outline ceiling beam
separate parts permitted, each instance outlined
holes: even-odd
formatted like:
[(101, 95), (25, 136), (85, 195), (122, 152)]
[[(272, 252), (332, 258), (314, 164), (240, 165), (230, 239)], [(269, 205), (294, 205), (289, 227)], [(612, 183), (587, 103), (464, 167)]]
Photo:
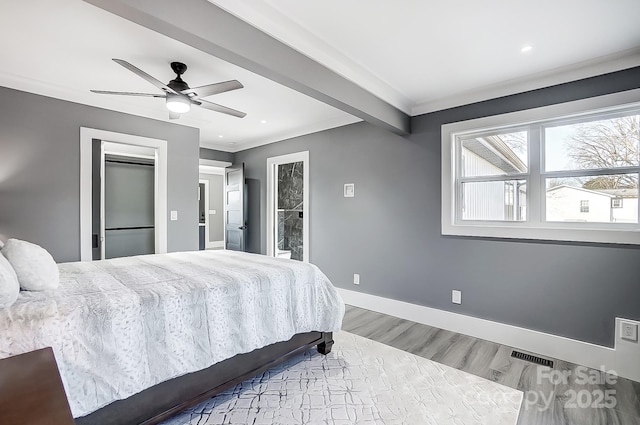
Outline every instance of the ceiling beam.
[(338, 74), (206, 0), (159, 1), (155, 0), (83, 0), (107, 11), (272, 80), (397, 134), (406, 135), (410, 133), (410, 117), (400, 110)]

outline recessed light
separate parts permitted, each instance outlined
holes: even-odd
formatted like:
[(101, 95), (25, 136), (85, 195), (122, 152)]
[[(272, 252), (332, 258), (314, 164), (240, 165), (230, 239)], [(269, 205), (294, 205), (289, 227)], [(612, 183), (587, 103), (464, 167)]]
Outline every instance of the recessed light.
[(261, 121), (262, 124), (266, 124), (267, 122), (268, 121), (264, 119), (262, 120)]
[(532, 45), (526, 45), (522, 47), (521, 50), (522, 53), (526, 53), (532, 51), (533, 47)]
[(220, 138), (221, 138), (225, 137), (222, 135), (217, 136)]

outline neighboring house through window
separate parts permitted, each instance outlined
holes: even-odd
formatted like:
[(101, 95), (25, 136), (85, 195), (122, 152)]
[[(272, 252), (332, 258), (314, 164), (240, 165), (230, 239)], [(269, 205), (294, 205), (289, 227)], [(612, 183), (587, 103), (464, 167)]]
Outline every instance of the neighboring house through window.
[(580, 212), (583, 213), (588, 213), (589, 211), (589, 200), (581, 200), (580, 203)]

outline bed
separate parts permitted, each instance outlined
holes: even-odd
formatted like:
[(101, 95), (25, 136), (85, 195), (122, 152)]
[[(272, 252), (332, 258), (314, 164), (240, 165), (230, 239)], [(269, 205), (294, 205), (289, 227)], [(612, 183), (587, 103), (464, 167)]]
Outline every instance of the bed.
[(314, 265), (278, 258), (228, 251), (199, 251), (131, 257), (94, 262), (79, 262), (59, 264), (61, 286), (54, 291), (22, 292), (13, 306), (0, 310), (0, 359), (49, 346), (53, 349), (76, 424), (148, 424), (157, 423), (175, 413), (314, 345), (327, 354), (333, 342), (330, 333), (340, 329), (345, 306), (326, 276)]

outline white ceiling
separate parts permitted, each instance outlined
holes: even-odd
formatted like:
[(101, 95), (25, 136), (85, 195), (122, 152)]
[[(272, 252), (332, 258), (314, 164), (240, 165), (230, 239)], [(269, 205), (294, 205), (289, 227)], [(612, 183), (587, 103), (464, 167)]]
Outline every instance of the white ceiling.
[[(410, 0), (325, 0), (316, 2), (295, 0), (209, 0), (214, 3), (338, 72), (397, 107), (412, 115), (576, 79), (625, 68), (640, 65), (640, 0), (539, 0), (534, 2), (518, 0), (460, 0), (438, 1)], [(528, 54), (519, 51), (526, 45), (534, 46)]]
[(149, 83), (114, 62), (112, 58), (124, 59), (165, 83), (175, 77), (168, 63), (181, 60), (189, 68), (182, 78), (193, 87), (233, 79), (239, 80), (246, 88), (212, 96), (205, 99), (248, 113), (245, 118), (240, 119), (195, 107), (174, 123), (201, 128), (201, 146), (230, 151), (235, 151), (358, 121), (355, 117), (253, 73), (104, 11), (80, 0), (24, 0), (17, 2), (1, 0), (0, 37), (3, 41), (0, 57), (0, 85), (80, 103), (156, 119), (168, 121), (168, 112), (162, 99), (102, 95), (91, 93), (90, 89), (155, 93), (162, 93)]
[[(209, 0), (349, 79), (407, 113), (413, 115), (640, 65), (640, 0), (540, 0), (534, 3), (516, 0), (454, 0), (437, 2), (420, 0), (325, 0), (316, 2), (295, 0)], [(192, 87), (237, 78), (246, 88), (206, 99), (249, 113), (243, 120), (194, 107), (176, 123), (201, 128), (201, 145), (231, 152), (360, 120), (353, 116), (255, 74), (111, 14), (79, 0), (25, 0), (18, 2), (2, 0), (0, 35), (4, 43), (0, 59), (0, 85), (90, 105), (168, 121), (163, 100), (90, 94), (89, 89), (153, 92), (156, 88), (110, 60), (122, 58), (166, 83), (174, 77), (168, 63), (178, 60), (190, 66), (184, 78)], [(525, 54), (519, 50), (529, 43), (534, 49)]]

